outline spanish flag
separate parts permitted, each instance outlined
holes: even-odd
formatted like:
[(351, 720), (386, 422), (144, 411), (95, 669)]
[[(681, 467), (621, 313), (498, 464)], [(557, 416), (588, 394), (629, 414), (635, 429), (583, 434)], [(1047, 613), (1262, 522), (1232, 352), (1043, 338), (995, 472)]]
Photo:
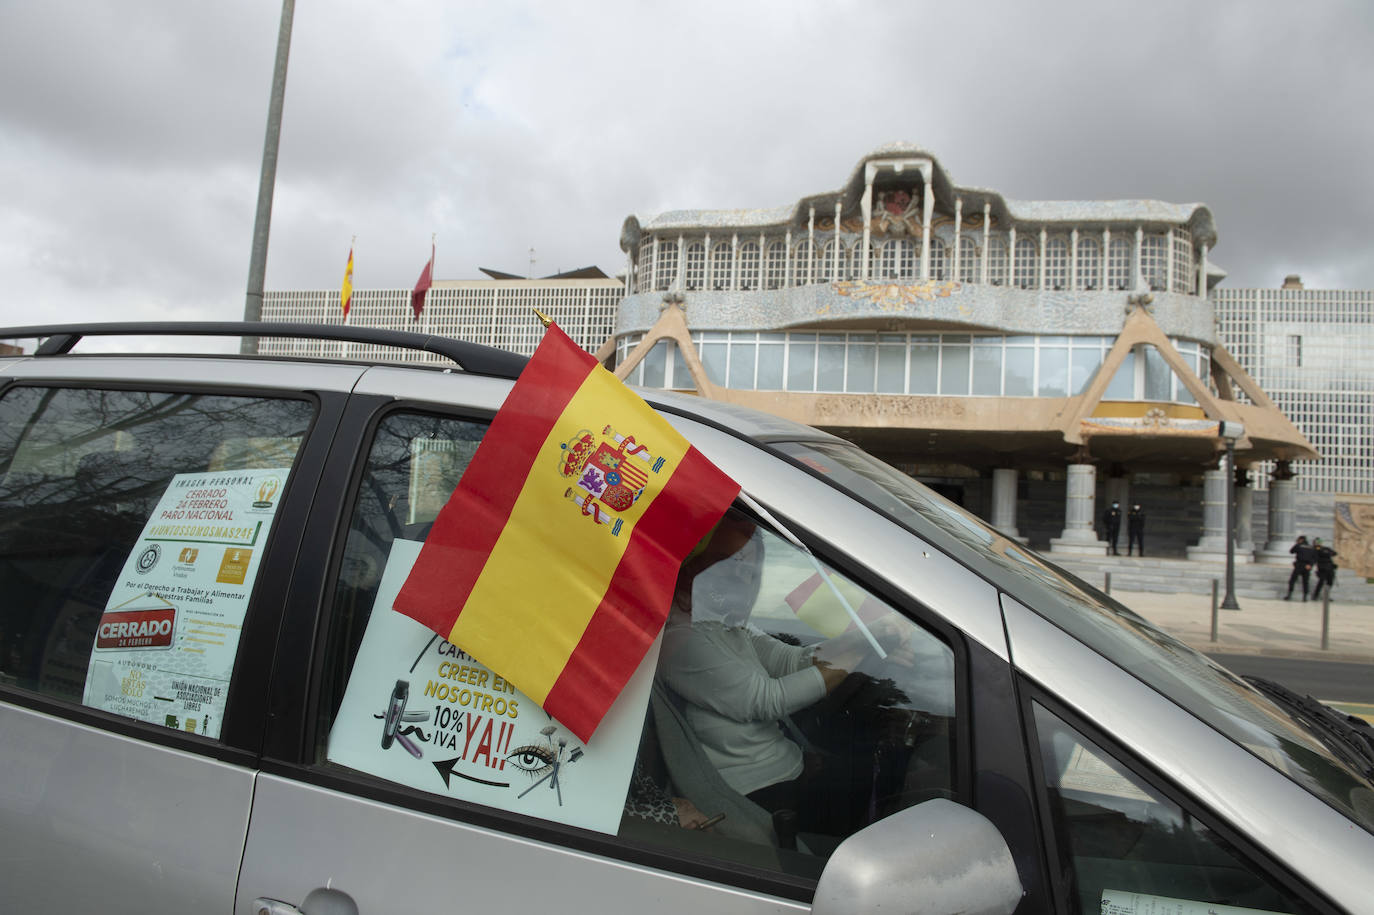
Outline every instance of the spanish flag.
[(554, 325), (550, 327), (507, 398), (430, 533), (393, 606), (466, 651), (526, 694), (586, 742), (644, 657), (666, 619), (680, 565), (695, 545), (712, 529), (739, 492), (739, 485), (714, 466), (652, 409)]
[(340, 299), (343, 316), (346, 322), (351, 303), (353, 283), (353, 249), (350, 247), (347, 263), (341, 290), (341, 295)]

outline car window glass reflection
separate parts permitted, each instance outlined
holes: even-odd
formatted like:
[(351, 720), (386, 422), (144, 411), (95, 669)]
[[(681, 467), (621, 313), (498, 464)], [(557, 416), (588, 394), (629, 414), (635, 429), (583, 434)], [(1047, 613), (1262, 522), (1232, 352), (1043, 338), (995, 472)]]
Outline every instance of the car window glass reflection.
[[(1075, 910), (1084, 913), (1112, 911), (1208, 911), (1208, 906), (1236, 906), (1248, 912), (1306, 913), (1314, 910), (1289, 895), (1212, 830), (1176, 804), (1163, 797), (1106, 752), (1042, 706), (1035, 705), (1035, 722), (1055, 829), (1062, 854), (1071, 865), (1069, 877)], [(1126, 908), (1129, 898), (1138, 899), (1134, 908)]]

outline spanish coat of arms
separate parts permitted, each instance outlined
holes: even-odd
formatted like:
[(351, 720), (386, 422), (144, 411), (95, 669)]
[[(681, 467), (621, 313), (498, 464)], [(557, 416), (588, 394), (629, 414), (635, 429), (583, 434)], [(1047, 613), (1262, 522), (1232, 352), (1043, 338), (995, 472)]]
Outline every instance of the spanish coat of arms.
[(636, 442), (633, 435), (622, 436), (610, 426), (605, 426), (599, 435), (584, 429), (561, 445), (560, 474), (572, 484), (565, 492), (565, 496), (579, 506), (582, 512), (600, 524), (610, 524), (612, 534), (619, 535), (624, 520), (614, 516), (629, 509), (642, 495), (651, 475), (660, 473), (665, 463), (664, 458), (653, 456), (647, 447)]

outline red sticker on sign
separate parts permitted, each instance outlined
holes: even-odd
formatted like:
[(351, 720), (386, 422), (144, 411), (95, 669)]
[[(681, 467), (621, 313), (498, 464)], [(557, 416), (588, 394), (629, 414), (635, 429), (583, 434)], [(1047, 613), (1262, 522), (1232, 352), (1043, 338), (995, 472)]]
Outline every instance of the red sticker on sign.
[(97, 636), (96, 649), (168, 648), (172, 645), (176, 612), (174, 608), (107, 612), (102, 617)]

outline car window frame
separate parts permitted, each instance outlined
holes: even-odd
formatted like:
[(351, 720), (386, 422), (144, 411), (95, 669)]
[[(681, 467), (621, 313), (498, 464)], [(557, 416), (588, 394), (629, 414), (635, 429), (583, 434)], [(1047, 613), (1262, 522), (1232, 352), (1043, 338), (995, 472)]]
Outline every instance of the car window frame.
[[(367, 773), (315, 760), (328, 641), (343, 557), (363, 475), (380, 425), (396, 413), (428, 415), (457, 421), (490, 424), (495, 410), (458, 404), (352, 394), (319, 483), (320, 492), (346, 492), (330, 518), (316, 508), (301, 544), (311, 569), (298, 568), (278, 649), (278, 672), (293, 667), (285, 662), (309, 645), (309, 663), (290, 675), (291, 684), (274, 675), (270, 732), (260, 764), (262, 771), (353, 797), (495, 831), (512, 838), (547, 842), (568, 850), (655, 869), (686, 878), (703, 879), (784, 899), (810, 903), (818, 881), (709, 857), (631, 845), (620, 838), (410, 788)], [(973, 807), (974, 775), (971, 668), (964, 633), (892, 584), (864, 567), (855, 558), (831, 548), (820, 536), (792, 523), (783, 512), (767, 507), (778, 523), (792, 531), (823, 563), (860, 584), (912, 622), (941, 640), (953, 652), (955, 716), (953, 790), (956, 801)], [(738, 502), (735, 506), (769, 529), (774, 527)], [(774, 458), (785, 460), (762, 444), (746, 439)]]
[(33, 379), (12, 375), (0, 377), (0, 398), (19, 388), (84, 389), (292, 400), (309, 404), (313, 412), (294, 457), (274, 523), (263, 546), (263, 555), (247, 607), (229, 687), (224, 724), (219, 737), (214, 740), (16, 687), (0, 685), (1, 701), (114, 734), (243, 766), (256, 767), (267, 719), (268, 678), (253, 671), (249, 660), (256, 651), (265, 662), (275, 656), (276, 633), (281, 619), (285, 577), (300, 546), (300, 534), (315, 496), (314, 470), (323, 458), (347, 394), (248, 385), (144, 383), (138, 378), (84, 376), (69, 378), (46, 376)]
[(1112, 763), (1123, 768), (1150, 790), (1177, 807), (1231, 846), (1247, 866), (1265, 874), (1285, 891), (1324, 915), (1343, 915), (1344, 911), (1280, 860), (1267, 852), (1160, 771), (1144, 761), (1108, 732), (1079, 714), (1066, 702), (1018, 671), (1017, 676), (1021, 716), (1026, 735), (1027, 756), (1034, 785), (1043, 854), (1049, 869), (1050, 888), (1058, 912), (1072, 913), (1073, 888), (1066, 876), (1073, 868), (1056, 832), (1054, 809), (1049, 795), (1039, 732), (1035, 723), (1035, 705), (1039, 705), (1107, 753)]

